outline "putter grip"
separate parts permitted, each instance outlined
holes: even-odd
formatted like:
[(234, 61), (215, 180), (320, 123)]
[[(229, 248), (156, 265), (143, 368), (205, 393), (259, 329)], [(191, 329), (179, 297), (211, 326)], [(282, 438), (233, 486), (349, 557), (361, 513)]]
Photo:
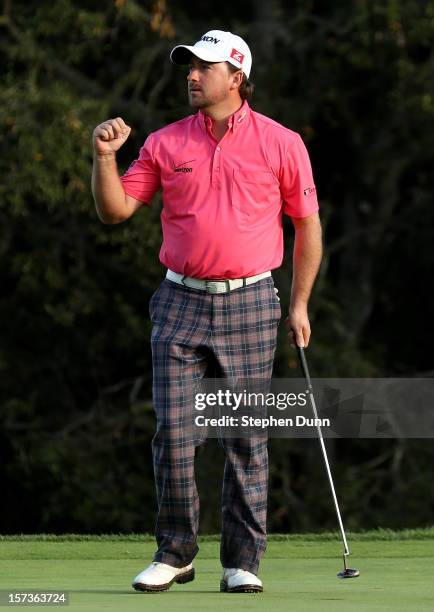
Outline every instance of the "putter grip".
[(301, 367), (304, 376), (308, 384), (309, 388), (312, 388), (310, 376), (306, 359), (305, 355), (304, 348), (300, 347), (297, 344), (297, 347), (296, 347)]

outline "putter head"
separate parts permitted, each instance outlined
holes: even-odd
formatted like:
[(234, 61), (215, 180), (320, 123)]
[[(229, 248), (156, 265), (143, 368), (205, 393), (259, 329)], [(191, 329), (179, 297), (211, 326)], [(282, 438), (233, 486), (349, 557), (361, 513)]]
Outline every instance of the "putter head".
[(345, 569), (337, 574), (337, 577), (342, 579), (358, 577), (360, 574), (359, 570), (355, 569), (345, 568)]

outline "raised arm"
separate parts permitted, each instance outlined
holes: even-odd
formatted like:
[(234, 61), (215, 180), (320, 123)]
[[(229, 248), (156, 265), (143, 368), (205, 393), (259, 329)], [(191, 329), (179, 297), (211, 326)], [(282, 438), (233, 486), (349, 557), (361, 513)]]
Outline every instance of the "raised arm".
[(98, 216), (103, 223), (110, 224), (120, 223), (133, 215), (143, 203), (126, 194), (119, 176), (116, 160), (116, 153), (128, 138), (131, 128), (125, 124), (121, 117), (110, 119), (97, 126), (93, 133), (93, 146), (94, 152), (93, 157), (92, 190)]

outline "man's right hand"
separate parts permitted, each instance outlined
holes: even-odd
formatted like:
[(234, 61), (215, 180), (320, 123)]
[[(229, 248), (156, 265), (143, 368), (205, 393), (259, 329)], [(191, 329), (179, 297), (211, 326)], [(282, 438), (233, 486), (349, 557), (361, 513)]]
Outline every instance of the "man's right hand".
[(100, 124), (94, 129), (93, 136), (93, 146), (96, 155), (107, 155), (114, 154), (125, 142), (128, 138), (131, 131), (130, 127), (126, 125), (122, 118), (118, 117), (117, 118), (108, 120)]

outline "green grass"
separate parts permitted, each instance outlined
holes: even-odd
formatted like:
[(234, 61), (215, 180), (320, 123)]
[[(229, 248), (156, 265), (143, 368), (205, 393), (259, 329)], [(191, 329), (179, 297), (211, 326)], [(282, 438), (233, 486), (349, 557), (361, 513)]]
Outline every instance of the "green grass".
[[(0, 535), (0, 542), (23, 541), (54, 541), (58, 542), (69, 541), (116, 541), (155, 542), (154, 536), (150, 534), (133, 533), (127, 534), (104, 534), (100, 535), (78, 534), (30, 534)], [(434, 539), (434, 526), (423, 528), (396, 530), (382, 528), (356, 532), (347, 532), (347, 536), (353, 541), (372, 540), (401, 540), (419, 540)], [(341, 536), (339, 531), (305, 534), (269, 534), (268, 541), (334, 541)], [(211, 535), (202, 535), (200, 539), (204, 542), (221, 540), (218, 534)]]
[(386, 530), (348, 534), (352, 552), (350, 566), (356, 566), (361, 572), (360, 578), (343, 581), (337, 579), (336, 573), (342, 569), (341, 544), (337, 534), (271, 535), (259, 574), (264, 583), (264, 593), (257, 595), (219, 593), (218, 589), (221, 570), (217, 536), (202, 537), (199, 543), (200, 551), (195, 560), (196, 580), (186, 585), (174, 585), (167, 593), (153, 594), (137, 593), (130, 588), (131, 579), (150, 562), (156, 546), (152, 538), (138, 534), (97, 536), (64, 535), (0, 536), (0, 589), (57, 589), (70, 591), (70, 609), (93, 612), (98, 610), (117, 611), (205, 611), (243, 610), (267, 612), (310, 612), (382, 610), (425, 612), (434, 610), (434, 581), (432, 575), (434, 556), (434, 529), (397, 532)]

